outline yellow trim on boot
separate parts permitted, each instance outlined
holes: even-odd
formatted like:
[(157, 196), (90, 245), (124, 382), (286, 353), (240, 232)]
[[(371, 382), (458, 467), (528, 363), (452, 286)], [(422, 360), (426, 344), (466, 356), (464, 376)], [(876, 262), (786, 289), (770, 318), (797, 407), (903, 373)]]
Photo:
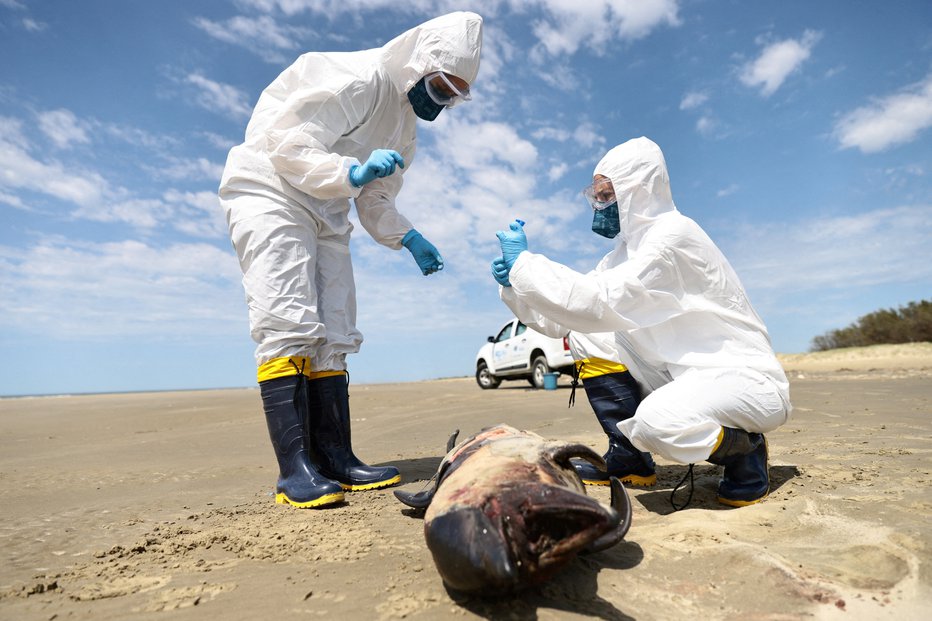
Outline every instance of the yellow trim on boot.
[(725, 505), (733, 507), (743, 507), (759, 503), (769, 496), (769, 488), (767, 493), (756, 499), (746, 501), (740, 500), (730, 499), (720, 496), (717, 497), (718, 502)]
[(275, 500), (276, 504), (287, 504), (299, 508), (313, 508), (343, 502), (345, 498), (343, 492), (338, 492), (324, 495), (317, 499), (305, 502), (299, 502), (291, 500), (285, 493), (281, 492), (276, 494)]
[(309, 357), (303, 356), (284, 357), (274, 358), (260, 365), (257, 370), (257, 381), (261, 382), (282, 377), (294, 376), (302, 373), (310, 377), (311, 369), (311, 362)]
[(345, 371), (317, 371), (313, 372), (307, 373), (308, 377), (312, 380), (328, 377), (340, 375), (345, 375), (348, 373)]
[(345, 375), (347, 371), (336, 371), (332, 370), (322, 371), (313, 371), (310, 358), (305, 356), (276, 357), (259, 366), (257, 372), (258, 382), (284, 377), (294, 376), (302, 373), (311, 380), (338, 375)]
[[(622, 483), (637, 486), (650, 487), (656, 484), (656, 474), (647, 476), (633, 475), (634, 474), (619, 478)], [(607, 486), (610, 484), (610, 480), (594, 480), (582, 479), (584, 484), (594, 486)]]
[(358, 485), (354, 484), (346, 484), (339, 482), (344, 491), (361, 491), (378, 489), (391, 486), (400, 483), (401, 479), (401, 475), (400, 474), (390, 479), (367, 484)]
[(718, 450), (722, 443), (724, 438), (725, 433), (725, 429), (726, 428), (722, 427), (719, 433), (715, 444), (710, 453), (710, 457)]
[[(717, 501), (722, 504), (733, 507), (742, 507), (757, 504), (769, 496), (770, 487), (769, 466), (769, 446), (767, 442), (766, 436), (763, 436), (766, 458), (766, 466), (768, 473), (768, 486), (767, 490), (763, 495), (756, 499), (746, 501), (726, 498), (721, 496), (717, 496)], [(720, 434), (718, 443), (716, 449), (720, 443), (724, 433), (724, 427)]]
[(588, 358), (575, 361), (575, 365), (581, 379), (587, 379), (613, 373), (620, 373), (628, 370), (626, 366), (620, 363), (600, 358)]

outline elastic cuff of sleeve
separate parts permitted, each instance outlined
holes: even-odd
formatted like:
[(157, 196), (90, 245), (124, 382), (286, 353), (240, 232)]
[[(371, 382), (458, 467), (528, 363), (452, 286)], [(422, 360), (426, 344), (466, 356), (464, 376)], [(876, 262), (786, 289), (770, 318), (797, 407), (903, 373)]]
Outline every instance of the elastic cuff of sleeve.
[(418, 236), (420, 236), (419, 232), (412, 228), (401, 240), (402, 245), (407, 248), (408, 243)]
[(357, 184), (354, 179), (354, 173), (359, 167), (359, 165), (352, 165), (349, 170), (348, 177), (350, 184), (355, 188), (359, 188), (363, 186)]

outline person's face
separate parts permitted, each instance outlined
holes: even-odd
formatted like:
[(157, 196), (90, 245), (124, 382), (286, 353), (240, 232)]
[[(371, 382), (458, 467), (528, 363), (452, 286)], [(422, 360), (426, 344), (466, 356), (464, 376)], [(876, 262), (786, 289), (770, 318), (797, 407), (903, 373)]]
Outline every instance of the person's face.
[[(469, 84), (464, 80), (456, 76), (444, 72), (445, 81), (441, 76), (434, 77), (430, 82), (430, 86), (436, 91), (446, 97), (451, 99), (462, 93), (469, 93)], [(459, 92), (454, 91), (447, 82), (448, 80)]]
[(426, 76), (426, 83), (425, 87), (428, 95), (435, 104), (452, 107), (464, 101), (471, 99), (468, 83), (456, 76), (442, 72), (436, 72)]
[(615, 192), (612, 183), (608, 177), (598, 174), (593, 176), (592, 192), (593, 198), (602, 203), (609, 204), (616, 201)]

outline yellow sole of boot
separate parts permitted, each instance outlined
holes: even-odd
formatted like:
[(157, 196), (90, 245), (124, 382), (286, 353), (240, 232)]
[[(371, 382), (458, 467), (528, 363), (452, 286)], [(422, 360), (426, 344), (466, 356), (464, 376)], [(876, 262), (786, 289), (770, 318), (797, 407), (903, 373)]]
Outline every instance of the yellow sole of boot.
[(339, 483), (344, 491), (363, 491), (383, 488), (395, 485), (401, 482), (401, 476), (399, 475), (392, 478), (382, 481), (366, 484), (362, 484), (360, 485)]
[(718, 496), (717, 501), (722, 504), (733, 507), (743, 507), (759, 503), (769, 496), (769, 492), (756, 499), (747, 501), (730, 499), (724, 497)]
[(300, 508), (314, 508), (342, 502), (345, 500), (343, 492), (339, 492), (331, 494), (327, 494), (315, 500), (304, 502), (295, 501), (289, 498), (283, 493), (277, 493), (275, 499), (276, 504), (285, 504)]
[[(656, 475), (645, 476), (630, 475), (619, 479), (623, 483), (629, 485), (646, 487), (650, 487), (656, 485)], [(583, 484), (594, 486), (609, 486), (609, 480), (591, 480), (583, 479)]]

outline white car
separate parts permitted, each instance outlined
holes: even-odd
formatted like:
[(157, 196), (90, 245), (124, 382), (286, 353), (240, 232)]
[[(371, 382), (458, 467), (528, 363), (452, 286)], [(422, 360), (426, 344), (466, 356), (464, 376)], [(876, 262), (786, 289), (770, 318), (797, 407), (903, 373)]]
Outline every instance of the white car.
[(498, 387), (502, 380), (525, 379), (537, 388), (543, 388), (545, 373), (556, 372), (564, 374), (572, 374), (574, 366), (567, 338), (553, 338), (545, 336), (531, 329), (517, 319), (513, 319), (502, 327), (496, 336), (489, 336), (488, 341), (479, 351), (476, 358), (476, 380), (481, 389), (493, 389)]

